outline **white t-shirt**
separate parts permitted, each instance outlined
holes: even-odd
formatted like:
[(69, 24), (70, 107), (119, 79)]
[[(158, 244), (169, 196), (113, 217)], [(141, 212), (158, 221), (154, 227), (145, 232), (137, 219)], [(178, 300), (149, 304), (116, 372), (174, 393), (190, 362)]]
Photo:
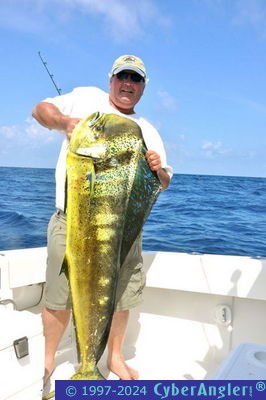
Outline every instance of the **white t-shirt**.
[[(70, 93), (52, 98), (47, 98), (43, 101), (53, 104), (65, 115), (67, 115), (73, 118), (83, 118), (95, 112), (99, 112), (108, 114), (113, 113), (129, 118), (136, 122), (141, 128), (144, 140), (147, 148), (155, 151), (160, 155), (162, 166), (171, 177), (173, 173), (172, 168), (167, 165), (165, 149), (161, 138), (157, 130), (146, 120), (136, 114), (128, 115), (120, 113), (120, 112), (109, 104), (109, 94), (100, 89), (95, 87), (77, 87)], [(65, 210), (65, 190), (66, 168), (66, 156), (69, 142), (66, 137), (63, 141), (56, 168), (56, 209)]]

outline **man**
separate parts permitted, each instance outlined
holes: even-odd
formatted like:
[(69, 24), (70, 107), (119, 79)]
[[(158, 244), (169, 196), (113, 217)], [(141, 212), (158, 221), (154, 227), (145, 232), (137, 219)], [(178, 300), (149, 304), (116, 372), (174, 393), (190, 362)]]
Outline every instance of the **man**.
[[(32, 114), (37, 121), (45, 127), (65, 132), (66, 137), (63, 141), (56, 169), (56, 207), (57, 211), (51, 218), (48, 229), (48, 254), (45, 299), (45, 307), (42, 315), (44, 328), (46, 357), (44, 383), (47, 381), (53, 370), (55, 352), (69, 321), (70, 315), (70, 307), (68, 283), (65, 275), (60, 273), (65, 250), (66, 222), (65, 186), (66, 172), (66, 154), (72, 131), (80, 119), (97, 111), (108, 113), (114, 113), (128, 117), (140, 125), (147, 148), (146, 159), (151, 170), (156, 172), (161, 183), (162, 190), (167, 189), (172, 173), (171, 167), (167, 166), (164, 146), (157, 130), (143, 118), (136, 114), (134, 108), (143, 94), (147, 80), (146, 70), (143, 62), (140, 58), (130, 55), (126, 55), (118, 58), (114, 63), (110, 75), (110, 86), (109, 94), (95, 87), (80, 87), (67, 94), (53, 98), (48, 98), (36, 105)], [(124, 284), (118, 285), (116, 298), (117, 302), (116, 310), (113, 317), (108, 343), (108, 368), (121, 379), (126, 380), (138, 379), (138, 373), (124, 362), (122, 351), (122, 346), (126, 331), (130, 308), (135, 307), (141, 300), (141, 294), (145, 283), (145, 279), (142, 269), (141, 246), (141, 240), (139, 237), (132, 247), (125, 261), (126, 265), (125, 274), (118, 279)], [(125, 290), (120, 288), (125, 287), (125, 281), (127, 285)]]

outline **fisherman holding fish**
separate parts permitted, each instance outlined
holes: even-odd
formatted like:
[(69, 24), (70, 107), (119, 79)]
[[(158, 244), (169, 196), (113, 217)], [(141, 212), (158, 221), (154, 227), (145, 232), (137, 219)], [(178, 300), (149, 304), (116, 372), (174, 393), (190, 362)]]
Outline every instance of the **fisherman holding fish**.
[[(158, 180), (161, 190), (165, 190), (168, 186), (172, 175), (172, 168), (167, 165), (165, 149), (158, 131), (145, 119), (135, 112), (135, 106), (141, 98), (148, 80), (144, 63), (140, 58), (132, 55), (124, 55), (115, 60), (110, 73), (109, 94), (96, 87), (78, 87), (71, 92), (63, 95), (45, 99), (35, 106), (32, 113), (33, 117), (43, 126), (47, 128), (65, 132), (65, 137), (63, 141), (56, 168), (56, 210), (49, 223), (47, 249), (48, 253), (45, 294), (45, 306), (42, 314), (45, 339), (45, 368), (44, 383), (46, 383), (53, 372), (55, 353), (70, 318), (72, 305), (75, 314), (75, 299), (70, 281), (72, 296), (72, 304), (70, 295), (68, 278), (62, 268), (66, 252), (67, 223), (70, 212), (66, 186), (67, 168), (67, 154), (74, 138), (73, 134), (84, 118), (96, 113), (97, 119), (105, 118), (119, 124), (124, 121), (128, 121), (130, 129), (139, 129), (141, 137), (147, 151), (144, 157), (147, 167)], [(126, 255), (120, 270), (115, 291), (114, 312), (111, 312), (111, 324), (107, 343), (108, 355), (107, 362), (109, 370), (116, 374), (121, 380), (133, 380), (138, 379), (138, 372), (125, 363), (122, 352), (122, 347), (126, 332), (130, 309), (138, 305), (142, 300), (142, 293), (145, 283), (145, 277), (142, 267), (142, 245), (140, 232)], [(68, 233), (71, 228), (68, 221)], [(102, 379), (96, 377), (87, 379)], [(76, 377), (72, 379), (83, 379)], [(78, 336), (78, 327), (76, 326)]]

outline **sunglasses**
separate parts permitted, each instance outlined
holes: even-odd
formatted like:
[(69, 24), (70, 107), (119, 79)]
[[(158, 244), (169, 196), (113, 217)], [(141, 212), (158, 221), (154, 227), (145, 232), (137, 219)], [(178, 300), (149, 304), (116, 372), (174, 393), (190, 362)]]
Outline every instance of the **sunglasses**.
[(128, 79), (129, 76), (131, 80), (131, 81), (135, 83), (137, 83), (145, 80), (144, 79), (141, 75), (140, 75), (136, 73), (133, 73), (122, 71), (115, 75), (119, 81), (122, 81)]

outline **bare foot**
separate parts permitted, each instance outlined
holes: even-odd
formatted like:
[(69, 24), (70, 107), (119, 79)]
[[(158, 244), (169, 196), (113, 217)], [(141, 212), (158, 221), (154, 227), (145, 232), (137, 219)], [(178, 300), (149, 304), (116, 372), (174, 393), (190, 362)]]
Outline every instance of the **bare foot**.
[(138, 378), (138, 372), (134, 369), (128, 366), (122, 358), (117, 358), (116, 360), (112, 359), (111, 361), (108, 361), (108, 366), (109, 370), (115, 374), (122, 380), (137, 380)]

